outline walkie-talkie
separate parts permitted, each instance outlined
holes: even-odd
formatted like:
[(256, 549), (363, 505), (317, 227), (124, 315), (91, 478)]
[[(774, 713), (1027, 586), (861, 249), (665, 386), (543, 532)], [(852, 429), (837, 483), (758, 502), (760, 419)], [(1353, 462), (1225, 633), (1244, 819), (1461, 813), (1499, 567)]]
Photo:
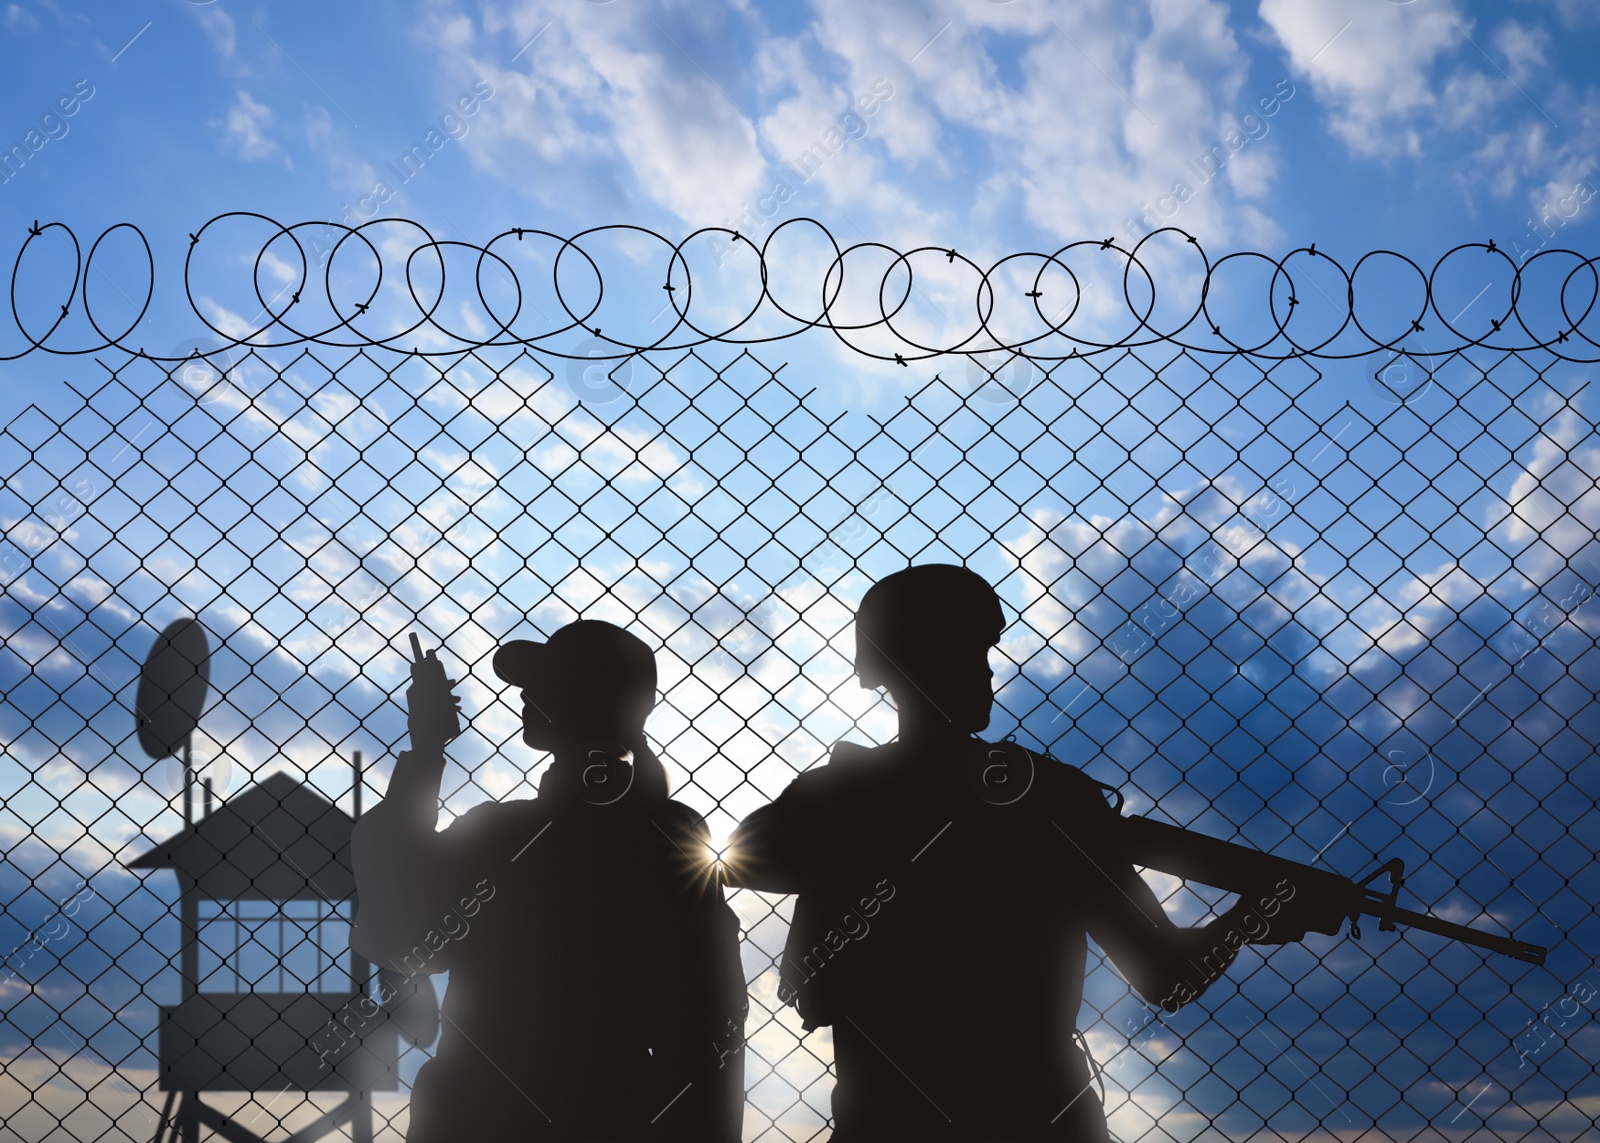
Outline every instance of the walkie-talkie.
[(424, 654), (417, 634), (413, 632), (409, 635), (413, 657), (411, 668), (412, 684), (414, 697), (423, 701), (417, 705), (437, 714), (442, 723), (448, 711), (450, 729), (445, 738), (446, 742), (458, 736), (462, 728), (454, 694), (449, 680), (435, 650), (430, 650)]

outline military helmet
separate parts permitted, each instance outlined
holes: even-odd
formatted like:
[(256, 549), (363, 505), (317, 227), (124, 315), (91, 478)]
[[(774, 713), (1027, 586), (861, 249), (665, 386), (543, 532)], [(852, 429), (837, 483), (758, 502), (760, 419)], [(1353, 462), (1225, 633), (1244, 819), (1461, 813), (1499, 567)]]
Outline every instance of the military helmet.
[(997, 643), (1006, 622), (998, 595), (985, 579), (965, 567), (948, 564), (916, 565), (882, 578), (866, 592), (857, 610), (855, 669), (863, 688), (886, 686), (901, 674), (891, 666), (899, 660), (914, 661), (921, 655), (939, 653), (942, 648), (980, 641), (985, 648)]

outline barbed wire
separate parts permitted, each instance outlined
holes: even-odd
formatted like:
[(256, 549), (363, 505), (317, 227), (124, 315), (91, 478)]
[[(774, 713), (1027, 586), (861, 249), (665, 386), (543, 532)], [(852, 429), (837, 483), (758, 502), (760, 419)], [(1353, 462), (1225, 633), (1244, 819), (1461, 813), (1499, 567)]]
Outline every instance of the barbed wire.
[[(1152, 232), (1128, 247), (1111, 237), (1004, 255), (986, 266), (954, 247), (922, 246), (905, 251), (871, 240), (843, 246), (821, 221), (788, 219), (757, 242), (736, 230), (703, 227), (677, 242), (644, 226), (596, 226), (566, 237), (540, 228), (513, 227), (480, 244), (436, 238), (418, 222), (388, 217), (352, 226), (321, 221), (284, 224), (258, 213), (237, 211), (216, 215), (188, 236), (183, 285), (188, 307), (225, 350), (313, 345), (354, 349), (383, 347), (429, 358), (449, 358), (477, 349), (518, 346), (567, 360), (625, 360), (656, 351), (683, 353), (711, 344), (752, 346), (782, 341), (814, 329), (827, 331), (864, 358), (903, 364), (946, 356), (1008, 354), (1044, 364), (1156, 344), (1270, 361), (1299, 357), (1340, 360), (1384, 352), (1436, 357), (1475, 347), (1516, 354), (1540, 350), (1573, 362), (1600, 362), (1600, 275), (1595, 258), (1564, 249), (1542, 250), (1519, 264), (1494, 242), (1457, 244), (1427, 268), (1396, 250), (1367, 251), (1348, 269), (1314, 243), (1279, 255), (1237, 251), (1213, 260), (1196, 236), (1173, 226)], [(0, 355), (5, 362), (35, 351), (79, 356), (115, 348), (160, 362), (183, 359), (146, 352), (139, 333), (156, 293), (156, 256), (144, 231), (128, 222), (102, 230), (87, 250), (69, 224), (33, 222), (12, 264), (9, 308), (23, 347)], [(251, 289), (261, 309), (250, 321), (221, 322), (196, 280), (197, 260), (235, 219), (264, 222), (271, 234), (250, 256), (248, 245), (228, 264), (251, 267)], [(598, 321), (608, 288), (597, 246), (612, 241), (630, 245), (638, 272), (625, 285), (663, 293), (675, 319), (665, 333), (643, 337)], [(123, 231), (136, 243), (149, 277), (137, 313), (120, 331), (106, 329), (90, 302), (88, 285), (97, 254)], [(30, 249), (57, 239), (71, 245), (72, 281), (53, 298), (27, 275)], [(1490, 282), (1460, 310), (1440, 297), (1439, 277), (1446, 265), (1475, 257), (1489, 259)], [(811, 237), (830, 253), (803, 266), (816, 288), (814, 311), (780, 299), (772, 283), (794, 279), (788, 247)], [(373, 331), (387, 253), (404, 261), (398, 285), (417, 311), (385, 333)], [(461, 331), (444, 324), (452, 254), (474, 261), (468, 297), (480, 307)], [(968, 311), (955, 321), (918, 284), (918, 266), (931, 262), (942, 279), (962, 277)], [(337, 285), (334, 270), (343, 253), (345, 266), (364, 253), (376, 269), (366, 290)], [(935, 342), (917, 330), (915, 292), (943, 314), (948, 335)], [(726, 315), (717, 324), (696, 310), (695, 298), (721, 297), (742, 284), (755, 300), (747, 306), (700, 306)], [(1093, 280), (1109, 278), (1120, 291), (1121, 314), (1084, 304)], [(645, 284), (643, 247), (660, 248), (664, 282)], [(1458, 324), (1495, 283), (1510, 283), (1466, 328)], [(1234, 300), (1265, 323), (1249, 338), (1239, 332)], [(97, 338), (66, 343), (74, 310)], [(396, 228), (419, 236), (407, 247), (376, 228)], [(1236, 280), (1252, 278), (1266, 296), (1239, 294)], [(876, 314), (845, 312), (876, 292)], [(519, 276), (519, 262), (543, 262), (539, 278)], [(332, 319), (308, 323), (314, 303), (326, 303)], [(18, 297), (26, 298), (46, 316), (24, 319)], [(271, 297), (262, 288), (263, 272), (282, 281)], [(553, 318), (536, 300), (547, 294), (561, 314)], [(715, 257), (715, 271), (698, 274), (694, 266)], [(890, 346), (867, 344), (875, 334), (893, 338)], [(528, 329), (534, 310), (546, 324)]]

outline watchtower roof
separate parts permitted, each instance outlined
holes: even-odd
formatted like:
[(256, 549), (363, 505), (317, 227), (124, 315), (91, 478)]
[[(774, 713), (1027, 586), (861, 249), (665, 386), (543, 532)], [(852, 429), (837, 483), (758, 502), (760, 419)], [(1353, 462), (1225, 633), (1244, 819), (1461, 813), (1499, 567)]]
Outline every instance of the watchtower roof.
[(174, 868), (203, 897), (216, 900), (259, 899), (282, 901), (303, 899), (342, 900), (353, 897), (355, 887), (350, 855), (353, 819), (305, 784), (279, 771), (128, 864), (130, 869)]

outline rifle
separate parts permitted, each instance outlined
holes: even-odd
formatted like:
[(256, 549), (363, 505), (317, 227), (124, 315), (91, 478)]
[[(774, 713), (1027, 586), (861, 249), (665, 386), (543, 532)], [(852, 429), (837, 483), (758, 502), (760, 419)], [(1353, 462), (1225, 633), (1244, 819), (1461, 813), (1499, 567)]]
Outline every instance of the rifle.
[[(1340, 903), (1351, 922), (1351, 935), (1360, 939), (1359, 918), (1364, 915), (1378, 919), (1380, 931), (1394, 931), (1398, 925), (1420, 929), (1537, 965), (1544, 964), (1547, 949), (1397, 906), (1397, 898), (1404, 881), (1404, 860), (1394, 857), (1360, 881), (1152, 819), (1133, 815), (1121, 819), (1127, 855), (1131, 863), (1235, 893), (1251, 892), (1263, 884), (1285, 879), (1296, 888)], [(1376, 888), (1371, 883), (1388, 873), (1388, 887)], [(1120, 793), (1115, 807), (1120, 810)]]

